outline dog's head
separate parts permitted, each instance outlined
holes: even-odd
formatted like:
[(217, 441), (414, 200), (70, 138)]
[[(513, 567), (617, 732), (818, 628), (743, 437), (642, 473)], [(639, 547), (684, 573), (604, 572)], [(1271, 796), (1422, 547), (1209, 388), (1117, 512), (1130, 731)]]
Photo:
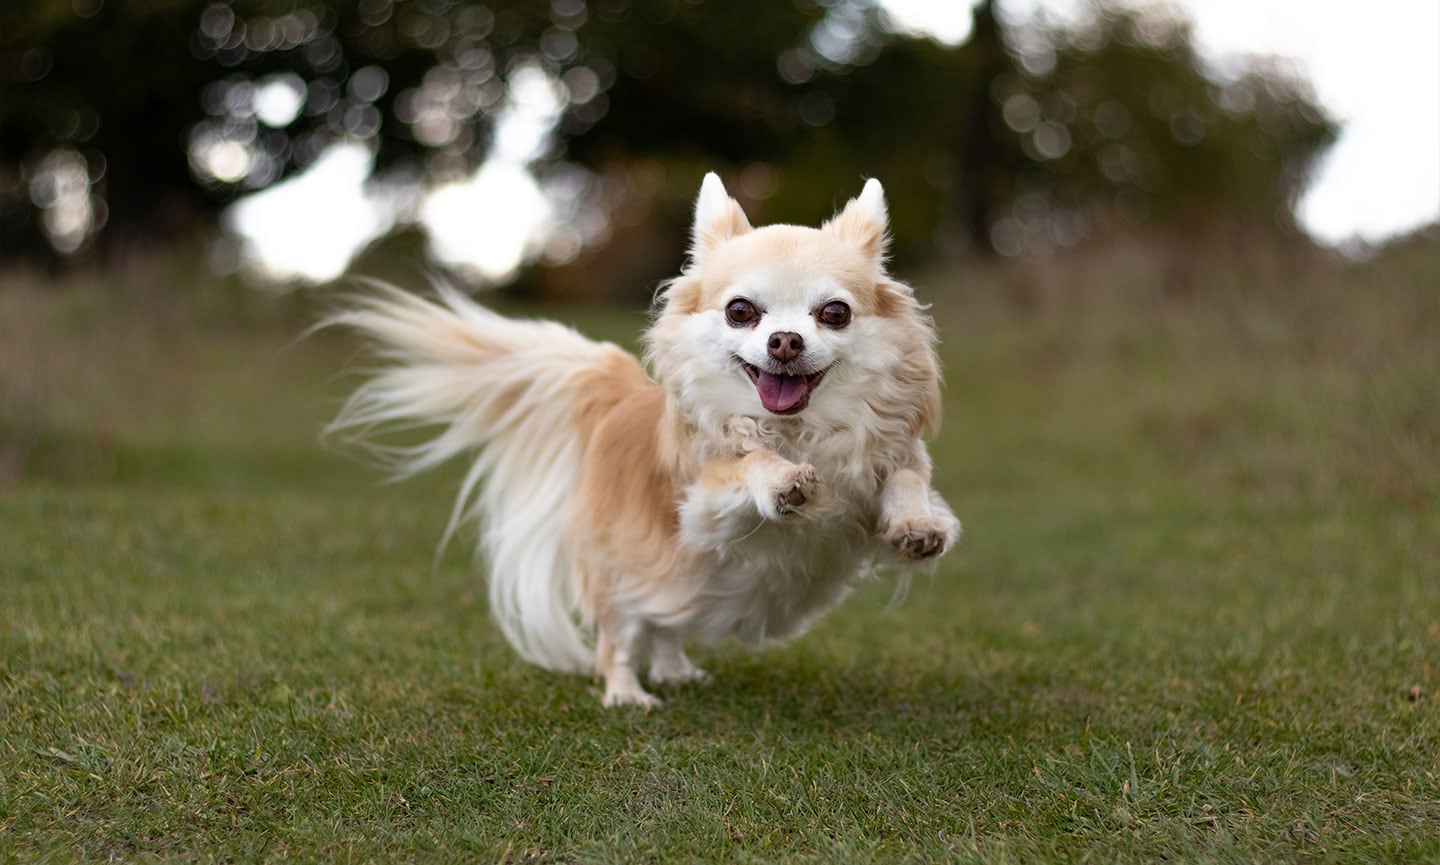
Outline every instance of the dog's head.
[(867, 411), (903, 421), (911, 435), (930, 433), (938, 421), (939, 395), (932, 329), (909, 287), (888, 277), (884, 265), (889, 215), (880, 183), (869, 179), (861, 193), (820, 229), (779, 224), (755, 229), (715, 174), (705, 177), (696, 205), (689, 266), (665, 291), (656, 323), (649, 336), (650, 358), (656, 374), (687, 415), (715, 418), (800, 416), (822, 427), (845, 426)]

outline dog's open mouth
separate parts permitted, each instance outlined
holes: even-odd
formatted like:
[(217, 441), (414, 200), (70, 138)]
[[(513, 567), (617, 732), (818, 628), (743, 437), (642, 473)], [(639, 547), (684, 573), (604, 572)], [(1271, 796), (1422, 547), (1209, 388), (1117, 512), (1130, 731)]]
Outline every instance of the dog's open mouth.
[(783, 415), (798, 413), (806, 407), (812, 392), (829, 369), (806, 374), (773, 373), (759, 368), (740, 359), (741, 367), (754, 384), (762, 405), (770, 412)]

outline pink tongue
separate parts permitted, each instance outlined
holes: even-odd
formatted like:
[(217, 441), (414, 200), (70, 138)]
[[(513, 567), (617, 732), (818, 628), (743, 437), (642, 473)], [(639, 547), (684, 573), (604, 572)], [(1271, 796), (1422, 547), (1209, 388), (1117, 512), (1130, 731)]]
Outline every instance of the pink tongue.
[(778, 375), (760, 370), (756, 383), (757, 391), (762, 403), (766, 409), (775, 412), (783, 412), (792, 409), (804, 399), (809, 391), (805, 376)]

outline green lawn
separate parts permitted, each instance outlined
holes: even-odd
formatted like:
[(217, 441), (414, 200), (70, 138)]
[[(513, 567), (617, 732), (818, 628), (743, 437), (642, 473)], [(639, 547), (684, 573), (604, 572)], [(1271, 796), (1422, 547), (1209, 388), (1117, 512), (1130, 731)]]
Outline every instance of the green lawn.
[[(395, 485), (317, 438), (345, 389), (352, 350), (332, 333), (299, 341), (302, 301), (240, 298), (218, 285), (181, 304), (128, 273), (116, 285), (0, 288), (0, 662), (0, 860), (685, 862), (1440, 861), (1440, 289), (1433, 241), (1355, 267), (1255, 258), (1185, 271), (1120, 251), (1044, 271), (1018, 267), (917, 279), (936, 300), (948, 372), (946, 432), (936, 446), (937, 481), (967, 526), (962, 545), (892, 608), (893, 580), (872, 581), (801, 641), (760, 655), (729, 645), (696, 653), (717, 681), (677, 695), (658, 713), (601, 710), (597, 684), (520, 665), (488, 621), (481, 579), (462, 543), (435, 557), (459, 471)], [(639, 311), (557, 311), (598, 335), (626, 339), (645, 322)]]

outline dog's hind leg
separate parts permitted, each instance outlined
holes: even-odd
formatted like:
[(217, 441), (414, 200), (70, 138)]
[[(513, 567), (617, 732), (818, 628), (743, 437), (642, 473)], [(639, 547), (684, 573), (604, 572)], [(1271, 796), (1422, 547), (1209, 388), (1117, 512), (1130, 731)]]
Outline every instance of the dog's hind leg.
[(651, 659), (648, 677), (651, 684), (660, 687), (673, 687), (692, 682), (702, 683), (710, 681), (711, 676), (692, 662), (684, 652), (682, 636), (674, 630), (656, 628), (651, 635)]
[(597, 674), (603, 678), (605, 685), (603, 705), (607, 707), (626, 706), (638, 706), (647, 710), (660, 707), (663, 701), (645, 691), (641, 685), (636, 671), (640, 660), (649, 647), (649, 630), (642, 622), (624, 622), (613, 629), (602, 624), (599, 632), (596, 655)]

